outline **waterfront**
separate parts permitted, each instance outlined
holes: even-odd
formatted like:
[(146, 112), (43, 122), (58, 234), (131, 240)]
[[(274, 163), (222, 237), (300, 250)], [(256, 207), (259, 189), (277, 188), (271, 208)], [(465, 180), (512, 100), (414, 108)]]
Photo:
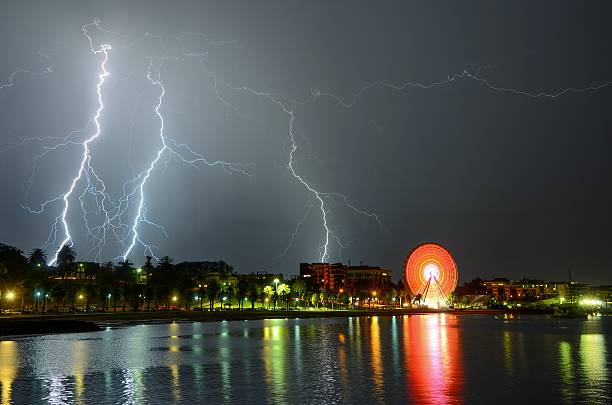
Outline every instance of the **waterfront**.
[(99, 332), (14, 338), (0, 342), (1, 403), (169, 403), (173, 402), (254, 403), (517, 403), (609, 403), (611, 398), (611, 348), (612, 317), (596, 317), (585, 321), (576, 319), (551, 319), (545, 316), (521, 315), (473, 315), (432, 314), (388, 317), (360, 317), (329, 319), (283, 319), (227, 322), (151, 324), (107, 329)]

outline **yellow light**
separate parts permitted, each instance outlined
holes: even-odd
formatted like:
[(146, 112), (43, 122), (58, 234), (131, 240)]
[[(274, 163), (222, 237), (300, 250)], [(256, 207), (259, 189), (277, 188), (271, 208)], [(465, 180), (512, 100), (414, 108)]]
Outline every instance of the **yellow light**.
[(378, 294), (377, 293), (376, 291), (373, 291), (372, 294), (374, 297)]
[(172, 301), (176, 301), (177, 299), (176, 295), (175, 297), (174, 295), (172, 298)]
[(7, 295), (7, 299), (12, 300), (15, 296), (14, 292), (10, 291), (12, 292), (8, 292)]
[(78, 297), (79, 299), (83, 299), (83, 295), (81, 293)]

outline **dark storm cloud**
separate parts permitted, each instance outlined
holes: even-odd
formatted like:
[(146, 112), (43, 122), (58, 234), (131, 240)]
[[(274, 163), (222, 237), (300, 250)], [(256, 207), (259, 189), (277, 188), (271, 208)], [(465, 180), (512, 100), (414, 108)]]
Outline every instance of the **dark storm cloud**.
[[(0, 240), (29, 250), (45, 241), (59, 205), (40, 215), (28, 214), (20, 204), (34, 206), (64, 191), (75, 172), (81, 146), (72, 144), (42, 158), (30, 185), (31, 160), (42, 151), (40, 141), (9, 149), (10, 144), (31, 136), (62, 136), (85, 126), (95, 110), (95, 82), (100, 60), (90, 52), (80, 27), (98, 17), (105, 28), (126, 36), (95, 34), (120, 45), (147, 34), (204, 33), (183, 39), (182, 46), (209, 51), (205, 64), (227, 82), (281, 94), (292, 99), (309, 99), (312, 88), (335, 94), (346, 102), (372, 81), (434, 83), (465, 70), (479, 74), (494, 85), (537, 93), (592, 86), (612, 80), (607, 2), (563, 2), (535, 4), (528, 2), (272, 2), (62, 2), (4, 2), (0, 16), (0, 83), (19, 67), (39, 71), (51, 60), (54, 72), (41, 77), (17, 74), (14, 87), (0, 89), (0, 139), (6, 152), (0, 154), (2, 191)], [(612, 87), (554, 98), (536, 98), (495, 91), (474, 80), (461, 79), (430, 89), (408, 87), (401, 91), (376, 85), (360, 94), (349, 110), (328, 96), (307, 105), (295, 104), (296, 170), (320, 191), (344, 193), (360, 210), (377, 212), (390, 233), (381, 233), (376, 222), (336, 204), (328, 204), (330, 227), (349, 246), (342, 251), (342, 259), (390, 267), (398, 279), (404, 256), (412, 246), (427, 240), (442, 243), (455, 255), (463, 278), (501, 276), (564, 279), (571, 268), (575, 277), (597, 283), (609, 282), (612, 263), (610, 164), (609, 108), (612, 100)], [(167, 91), (163, 109), (167, 134), (210, 158), (245, 163), (253, 177), (226, 174), (219, 168), (194, 169), (174, 159), (159, 167), (147, 188), (147, 215), (165, 226), (168, 238), (153, 227), (142, 226), (144, 236), (159, 248), (159, 254), (188, 259), (225, 259), (242, 272), (264, 270), (297, 273), (299, 261), (317, 261), (323, 234), (316, 200), (286, 170), (289, 149), (288, 116), (270, 100), (225, 88), (222, 93), (247, 119), (242, 118), (216, 98), (212, 80), (194, 60), (166, 64), (161, 75)], [(114, 47), (108, 64), (112, 74), (104, 90), (103, 139), (95, 143), (93, 160), (116, 199), (124, 181), (145, 168), (155, 151), (158, 126), (153, 110), (159, 91), (146, 82), (147, 55), (159, 57), (162, 51), (150, 41), (128, 48)], [(76, 248), (82, 259), (96, 255), (78, 222), (82, 214), (75, 199), (73, 215)], [(310, 204), (314, 205), (285, 257), (278, 258)], [(108, 260), (122, 253), (116, 241), (110, 239), (103, 256)], [(231, 41), (214, 47), (206, 38)], [(338, 260), (338, 246), (333, 242), (330, 256)], [(133, 260), (141, 262), (142, 249), (137, 250)], [(48, 61), (37, 52), (50, 53)]]

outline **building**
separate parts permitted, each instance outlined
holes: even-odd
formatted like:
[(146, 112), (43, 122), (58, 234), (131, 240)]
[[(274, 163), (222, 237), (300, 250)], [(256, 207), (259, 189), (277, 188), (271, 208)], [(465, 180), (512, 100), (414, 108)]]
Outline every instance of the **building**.
[(547, 299), (556, 298), (561, 301), (569, 300), (571, 290), (569, 282), (547, 282), (540, 280), (523, 279), (519, 281), (511, 281), (505, 278), (497, 278), (492, 280), (484, 280), (483, 282), (488, 294), (495, 298), (500, 303), (512, 301), (525, 301), (532, 302)]
[(279, 284), (283, 282), (283, 275), (281, 274), (269, 273), (265, 271), (258, 272), (252, 272), (248, 274), (237, 274), (238, 281), (243, 280), (253, 284), (265, 286), (266, 285), (270, 285), (270, 286), (274, 285), (274, 280), (279, 280)]
[(388, 287), (391, 283), (392, 272), (383, 268), (371, 266), (360, 265), (358, 266), (348, 266), (346, 270), (346, 281), (353, 283), (368, 283), (372, 289), (378, 290), (378, 289), (382, 290)]
[(311, 288), (315, 290), (341, 292), (346, 288), (353, 290), (358, 287), (363, 289), (374, 290), (382, 290), (391, 285), (391, 281), (392, 271), (378, 267), (361, 265), (357, 266), (348, 266), (341, 263), (300, 263), (300, 276), (305, 279)]
[(343, 288), (344, 282), (346, 275), (346, 266), (341, 263), (300, 263), (300, 276), (305, 279), (310, 288), (314, 290), (327, 291), (337, 291)]

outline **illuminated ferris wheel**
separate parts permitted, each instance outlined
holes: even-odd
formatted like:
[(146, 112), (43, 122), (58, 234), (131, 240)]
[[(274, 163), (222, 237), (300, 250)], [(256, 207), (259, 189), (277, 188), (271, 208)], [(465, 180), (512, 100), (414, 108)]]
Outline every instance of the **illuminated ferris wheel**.
[(452, 256), (445, 248), (438, 244), (432, 243), (427, 243), (416, 246), (406, 258), (404, 269), (405, 278), (410, 289), (415, 297), (413, 302), (420, 304), (437, 307), (450, 305), (449, 297), (456, 287), (458, 278), (458, 271), (457, 266)]

